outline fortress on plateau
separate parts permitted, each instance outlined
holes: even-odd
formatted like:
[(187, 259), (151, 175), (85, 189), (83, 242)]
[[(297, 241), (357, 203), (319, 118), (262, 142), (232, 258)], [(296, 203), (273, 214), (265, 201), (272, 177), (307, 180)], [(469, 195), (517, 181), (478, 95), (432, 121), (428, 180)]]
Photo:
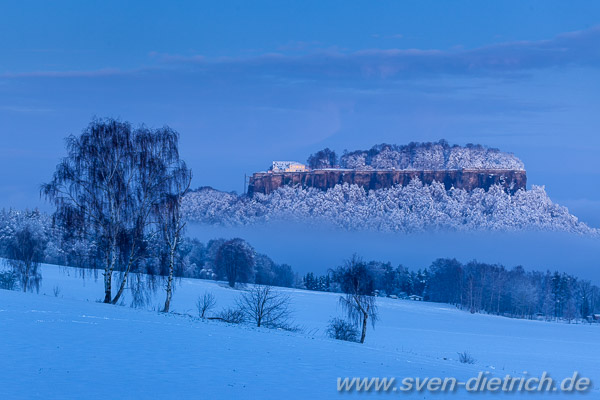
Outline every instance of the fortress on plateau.
[(326, 190), (340, 184), (358, 185), (366, 190), (374, 190), (387, 188), (397, 185), (407, 185), (412, 179), (419, 179), (423, 184), (442, 183), (447, 190), (454, 188), (471, 191), (479, 187), (487, 191), (492, 185), (499, 185), (512, 194), (521, 189), (525, 190), (527, 181), (526, 173), (523, 162), (512, 154), (478, 145), (452, 146), (443, 140), (433, 143), (411, 143), (407, 145), (393, 145), (385, 144), (377, 145), (370, 149), (346, 152), (338, 159), (333, 151), (325, 149), (309, 157), (309, 166), (293, 161), (274, 161), (269, 171), (253, 173), (248, 182), (248, 193), (251, 197), (255, 193), (269, 194), (283, 186), (296, 186)]

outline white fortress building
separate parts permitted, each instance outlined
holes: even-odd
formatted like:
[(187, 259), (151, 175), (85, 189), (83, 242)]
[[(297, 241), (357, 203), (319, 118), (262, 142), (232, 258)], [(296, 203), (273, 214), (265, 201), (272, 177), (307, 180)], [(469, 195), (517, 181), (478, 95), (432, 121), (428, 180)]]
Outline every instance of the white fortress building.
[(306, 172), (309, 170), (307, 166), (301, 163), (293, 161), (273, 161), (272, 166), (269, 172)]

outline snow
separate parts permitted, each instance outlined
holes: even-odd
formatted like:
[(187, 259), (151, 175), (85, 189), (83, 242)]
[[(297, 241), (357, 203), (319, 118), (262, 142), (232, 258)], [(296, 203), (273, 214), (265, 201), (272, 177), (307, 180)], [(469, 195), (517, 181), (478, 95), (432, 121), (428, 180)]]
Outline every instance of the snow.
[[(374, 330), (369, 328), (365, 345), (335, 341), (324, 336), (328, 319), (341, 315), (336, 294), (279, 288), (291, 296), (295, 322), (304, 328), (304, 332), (296, 333), (231, 325), (174, 314), (164, 315), (151, 310), (164, 302), (164, 290), (154, 293), (145, 309), (105, 305), (97, 302), (102, 296), (102, 279), (81, 278), (79, 269), (43, 265), (40, 295), (0, 290), (0, 359), (3, 364), (0, 382), (3, 398), (60, 398), (64, 399), (97, 398), (193, 398), (212, 399), (247, 398), (281, 399), (330, 398), (336, 396), (336, 378), (348, 376), (442, 376), (453, 376), (465, 380), (482, 371), (489, 371), (502, 377), (506, 374), (521, 375), (525, 370), (533, 376), (547, 370), (557, 380), (577, 372), (594, 380), (600, 377), (599, 325), (581, 325), (512, 319), (464, 312), (442, 304), (378, 298), (381, 319)], [(195, 314), (195, 300), (208, 289), (217, 297), (217, 309), (233, 304), (240, 292), (218, 282), (182, 278), (175, 292), (172, 305), (174, 312)], [(477, 361), (472, 365), (459, 364), (456, 352), (468, 351)], [(453, 398), (468, 398), (474, 395), (458, 392)], [(127, 291), (123, 305), (130, 305), (131, 295)], [(414, 398), (431, 398), (431, 394), (423, 393)], [(61, 289), (57, 298), (53, 294), (56, 287)], [(600, 393), (594, 388), (590, 399)]]
[(441, 230), (448, 231), (558, 231), (582, 234), (598, 235), (598, 230), (587, 226), (569, 213), (568, 209), (552, 202), (543, 187), (534, 186), (529, 190), (519, 190), (513, 195), (507, 193), (502, 187), (495, 185), (487, 191), (479, 188), (469, 192), (461, 189), (445, 190), (443, 184), (436, 182), (425, 186), (417, 178), (405, 186), (398, 185), (390, 188), (367, 191), (356, 185), (338, 185), (326, 191), (310, 188), (283, 186), (268, 195), (258, 193), (251, 197), (239, 196), (206, 188), (188, 194), (184, 199), (182, 208), (186, 218), (193, 222), (231, 226), (253, 224), (276, 220), (287, 221), (300, 221), (320, 225), (327, 224), (346, 230), (368, 230), (380, 232), (420, 232)]
[(344, 154), (340, 159), (341, 167), (359, 170), (384, 170), (388, 169), (411, 170), (422, 170), (493, 169), (524, 170), (524, 163), (512, 153), (501, 152), (497, 149), (471, 144), (466, 146), (450, 145), (442, 140), (434, 143), (411, 143), (407, 145), (398, 145), (382, 144), (373, 146), (370, 150), (359, 150)]

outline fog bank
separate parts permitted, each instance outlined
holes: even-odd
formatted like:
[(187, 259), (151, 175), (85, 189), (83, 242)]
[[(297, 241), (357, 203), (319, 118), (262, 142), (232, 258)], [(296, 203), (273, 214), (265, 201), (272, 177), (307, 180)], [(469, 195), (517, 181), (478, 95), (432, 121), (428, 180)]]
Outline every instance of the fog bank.
[(503, 264), (508, 268), (521, 265), (528, 270), (558, 270), (600, 283), (599, 238), (572, 234), (552, 232), (520, 232), (508, 233), (486, 232), (439, 232), (412, 234), (388, 233), (361, 231), (347, 231), (326, 227), (317, 227), (294, 223), (269, 223), (260, 225), (227, 227), (193, 224), (188, 225), (188, 235), (205, 242), (211, 239), (240, 237), (248, 241), (258, 252), (267, 254), (278, 263), (288, 263), (300, 274), (308, 272), (323, 273), (328, 269), (339, 265), (355, 252), (367, 260), (391, 261), (394, 266), (400, 264), (415, 269), (427, 267), (437, 258), (456, 258), (463, 263), (475, 259), (482, 262)]

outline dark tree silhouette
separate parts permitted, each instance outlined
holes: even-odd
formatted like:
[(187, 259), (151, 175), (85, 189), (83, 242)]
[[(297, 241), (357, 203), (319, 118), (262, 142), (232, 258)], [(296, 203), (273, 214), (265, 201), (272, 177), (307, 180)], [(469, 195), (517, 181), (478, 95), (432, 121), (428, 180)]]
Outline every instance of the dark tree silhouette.
[(321, 150), (314, 154), (310, 155), (307, 161), (308, 166), (312, 169), (316, 169), (331, 168), (336, 166), (338, 162), (337, 154), (332, 149), (326, 148)]
[(219, 275), (226, 277), (230, 286), (235, 287), (236, 282), (248, 283), (253, 275), (254, 263), (254, 250), (242, 239), (237, 238), (225, 242), (219, 249), (217, 253), (215, 262)]
[(44, 256), (44, 251), (47, 245), (48, 241), (43, 232), (29, 224), (25, 223), (18, 229), (7, 243), (8, 263), (13, 269), (13, 273), (16, 277), (23, 291), (36, 289), (38, 292), (41, 278), (38, 268)]
[(276, 286), (289, 287), (293, 287), (294, 285), (295, 276), (291, 266), (287, 264), (280, 264), (282, 265), (275, 264), (273, 270), (274, 276), (273, 285)]

